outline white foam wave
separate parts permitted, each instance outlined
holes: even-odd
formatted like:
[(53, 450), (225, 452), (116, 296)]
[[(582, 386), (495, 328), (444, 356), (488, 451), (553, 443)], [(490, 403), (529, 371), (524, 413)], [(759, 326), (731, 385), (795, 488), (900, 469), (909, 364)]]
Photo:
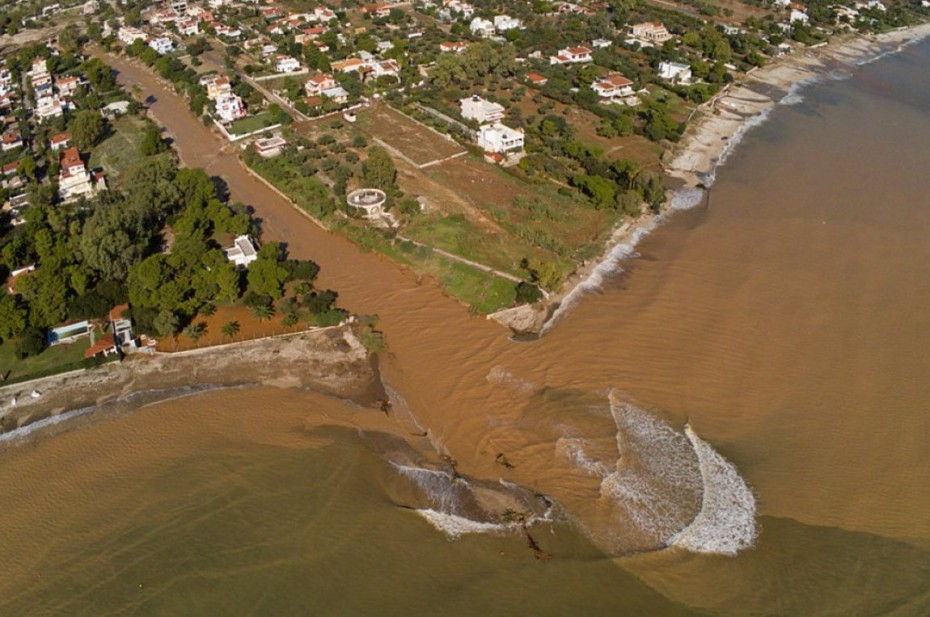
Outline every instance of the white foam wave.
[(602, 478), (608, 474), (610, 470), (604, 463), (590, 456), (588, 452), (587, 443), (584, 439), (572, 437), (560, 437), (556, 442), (556, 453), (583, 470), (589, 475)]
[(458, 515), (432, 509), (419, 509), (415, 511), (435, 528), (446, 535), (450, 539), (456, 539), (466, 534), (493, 534), (502, 535), (510, 532), (517, 528), (515, 524), (494, 523), (477, 521)]
[(610, 275), (622, 272), (621, 262), (636, 255), (635, 247), (657, 226), (656, 220), (652, 219), (650, 223), (637, 228), (630, 236), (613, 246), (605, 258), (595, 266), (587, 277), (568, 293), (541, 329), (540, 336), (544, 335), (586, 294), (600, 291), (605, 278)]
[(758, 534), (758, 529), (755, 519), (756, 508), (754, 495), (733, 464), (728, 461), (703, 440), (688, 426), (685, 431), (697, 454), (704, 488), (701, 511), (691, 524), (671, 538), (670, 544), (684, 548), (694, 552), (733, 555), (739, 551), (752, 546)]
[(0, 443), (13, 441), (27, 437), (32, 434), (42, 430), (92, 413), (98, 409), (97, 405), (82, 408), (59, 414), (53, 415), (38, 421), (2, 434), (0, 434)]
[(399, 473), (416, 484), (437, 508), (444, 512), (450, 512), (459, 506), (462, 496), (461, 491), (468, 491), (468, 483), (464, 478), (456, 477), (445, 471), (403, 465), (392, 463)]
[(603, 478), (600, 493), (617, 505), (616, 517), (640, 534), (647, 536), (657, 545), (661, 545), (693, 519), (700, 506), (703, 487), (697, 456), (691, 444), (685, 435), (648, 413), (630, 404), (611, 400), (611, 410), (616, 423), (619, 460), (614, 471)]
[(491, 368), (485, 379), (490, 383), (507, 385), (518, 391), (526, 393), (532, 392), (535, 388), (534, 384), (515, 375), (502, 366), (498, 365)]

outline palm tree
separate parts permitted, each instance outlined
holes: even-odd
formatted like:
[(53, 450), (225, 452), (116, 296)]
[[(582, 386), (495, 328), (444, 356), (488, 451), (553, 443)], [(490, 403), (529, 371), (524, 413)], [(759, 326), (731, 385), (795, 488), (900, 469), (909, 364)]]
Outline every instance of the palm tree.
[(216, 304), (209, 303), (200, 308), (199, 312), (202, 316), (209, 317), (215, 314), (217, 309)]
[(206, 322), (198, 322), (200, 323), (188, 325), (184, 330), (184, 334), (196, 342), (206, 333), (207, 327)]
[(274, 307), (269, 304), (258, 304), (252, 307), (252, 312), (260, 321), (264, 321), (270, 319), (275, 313)]
[(230, 321), (223, 325), (221, 329), (224, 336), (231, 338), (238, 334), (240, 330), (240, 324), (236, 321)]

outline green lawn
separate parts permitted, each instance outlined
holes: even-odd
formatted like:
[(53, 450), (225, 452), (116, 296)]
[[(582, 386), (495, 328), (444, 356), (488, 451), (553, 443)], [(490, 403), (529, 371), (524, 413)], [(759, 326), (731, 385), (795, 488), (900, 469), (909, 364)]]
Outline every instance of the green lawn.
[(17, 358), (15, 351), (15, 341), (7, 341), (0, 345), (0, 376), (6, 377), (6, 381), (18, 381), (25, 380), (34, 374), (36, 377), (78, 368), (77, 364), (84, 362), (84, 351), (88, 349), (90, 343), (88, 337), (84, 337), (71, 344), (63, 344), (50, 347), (38, 355), (21, 360)]
[(259, 114), (241, 119), (232, 123), (227, 129), (230, 134), (237, 135), (241, 135), (251, 133), (273, 125), (271, 114), (267, 112), (264, 112)]
[(93, 150), (90, 157), (90, 166), (92, 170), (101, 166), (106, 174), (109, 187), (118, 187), (122, 176), (130, 169), (145, 160), (140, 151), (140, 146), (147, 123), (144, 119), (137, 116), (127, 115), (112, 122), (110, 135)]

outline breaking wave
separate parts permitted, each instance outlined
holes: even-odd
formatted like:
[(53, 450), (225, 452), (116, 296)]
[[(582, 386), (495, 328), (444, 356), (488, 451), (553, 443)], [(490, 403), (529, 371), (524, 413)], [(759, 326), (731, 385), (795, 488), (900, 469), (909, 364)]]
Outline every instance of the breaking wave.
[(602, 462), (590, 456), (586, 447), (586, 442), (584, 439), (575, 437), (561, 437), (556, 442), (556, 453), (565, 459), (573, 463), (587, 474), (596, 477), (602, 477), (609, 473), (609, 468)]
[(462, 506), (468, 492), (468, 483), (464, 478), (456, 477), (445, 471), (391, 463), (398, 472), (418, 486), (434, 506), (445, 512), (450, 512)]
[(755, 497), (734, 466), (704, 441), (688, 426), (685, 431), (697, 454), (704, 488), (701, 511), (691, 524), (671, 538), (670, 544), (696, 552), (734, 555), (739, 551), (752, 546), (758, 532), (755, 520)]
[(454, 514), (433, 509), (417, 509), (416, 512), (430, 523), (436, 529), (444, 534), (450, 539), (456, 539), (463, 535), (470, 534), (495, 534), (502, 535), (514, 531), (518, 527), (512, 523), (494, 523), (477, 521)]
[[(617, 429), (618, 460), (614, 469), (603, 474), (600, 486), (599, 514), (593, 524), (581, 523), (593, 540), (613, 555), (676, 546), (698, 553), (732, 555), (753, 545), (758, 533), (755, 517), (756, 507), (754, 495), (735, 467), (703, 440), (689, 426), (682, 432), (634, 405), (616, 400), (612, 395), (610, 405)], [(562, 444), (563, 456), (577, 457), (577, 448)], [(588, 459), (582, 458), (577, 463), (587, 474), (594, 470)]]

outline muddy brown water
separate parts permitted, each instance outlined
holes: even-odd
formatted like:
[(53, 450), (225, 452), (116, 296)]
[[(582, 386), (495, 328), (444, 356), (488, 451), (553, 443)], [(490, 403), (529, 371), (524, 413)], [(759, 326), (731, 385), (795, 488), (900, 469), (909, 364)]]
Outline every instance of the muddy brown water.
[[(391, 350), (380, 363), (399, 421), (422, 426), (468, 477), (510, 481), (554, 497), (565, 508), (563, 522), (538, 527), (537, 540), (553, 557), (537, 564), (518, 534), (469, 534), (451, 541), (405, 505), (417, 505), (408, 479), (388, 462), (372, 432), (309, 429), (346, 414), (347, 403), (302, 391), (266, 389), (210, 393), (149, 408), (99, 425), (3, 453), (2, 612), (10, 614), (369, 614), (874, 615), (924, 615), (930, 612), (930, 441), (929, 244), (930, 93), (921, 84), (930, 48), (925, 42), (861, 68), (848, 80), (819, 83), (748, 136), (718, 175), (710, 206), (678, 213), (637, 247), (639, 256), (580, 299), (540, 341), (515, 344), (500, 326), (477, 317), (410, 273), (314, 226), (272, 191), (247, 176), (233, 156), (145, 71), (117, 60), (121, 80), (157, 97), (150, 111), (173, 134), (185, 162), (225, 178), (234, 199), (255, 206), (267, 238), (286, 241), (292, 254), (320, 262), (322, 284), (338, 289), (347, 309), (379, 315)], [(759, 534), (752, 547), (729, 557), (676, 548), (608, 558), (650, 544), (647, 523), (695, 514), (695, 495), (682, 490), (696, 461), (680, 445), (684, 423), (735, 466), (716, 468), (718, 482), (735, 468), (753, 489)], [(617, 422), (629, 422), (624, 465), (637, 468), (639, 508), (617, 509), (605, 493), (605, 476), (617, 468)], [(718, 540), (735, 529), (722, 518), (712, 529)], [(609, 396), (632, 411), (612, 417)], [(652, 482), (666, 471), (681, 483)], [(513, 469), (494, 461), (503, 452)]]

